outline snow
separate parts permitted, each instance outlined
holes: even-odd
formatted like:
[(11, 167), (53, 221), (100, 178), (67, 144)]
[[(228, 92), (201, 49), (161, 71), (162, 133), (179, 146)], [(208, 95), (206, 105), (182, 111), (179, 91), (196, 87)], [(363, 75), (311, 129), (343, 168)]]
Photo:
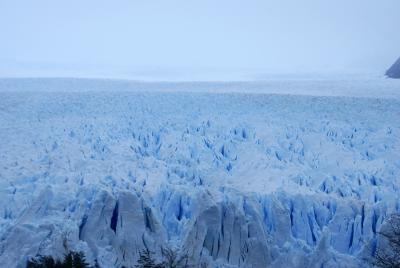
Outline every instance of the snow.
[(275, 80), (252, 82), (195, 82), (177, 83), (167, 82), (147, 83), (135, 81), (74, 79), (0, 79), (0, 267), (23, 267), (27, 258), (39, 254), (61, 256), (68, 250), (83, 250), (90, 261), (104, 267), (131, 266), (137, 260), (139, 250), (148, 247), (160, 257), (161, 247), (168, 245), (188, 254), (193, 265), (206, 264), (211, 267), (359, 267), (362, 258), (370, 256), (380, 225), (389, 214), (400, 209), (400, 81), (378, 78), (364, 79)]

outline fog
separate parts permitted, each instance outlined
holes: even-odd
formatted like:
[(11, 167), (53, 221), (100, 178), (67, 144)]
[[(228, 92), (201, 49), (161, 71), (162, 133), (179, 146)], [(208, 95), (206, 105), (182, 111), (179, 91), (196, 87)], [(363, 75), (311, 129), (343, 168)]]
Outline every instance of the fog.
[(250, 1), (222, 0), (151, 1), (119, 0), (115, 1), (43, 0), (28, 1), (16, 0), (0, 0), (0, 76), (57, 76), (120, 77), (136, 79), (167, 79), (171, 78), (198, 79), (206, 77), (225, 79), (232, 77), (262, 77), (269, 74), (285, 74), (342, 73), (346, 74), (359, 73), (383, 73), (400, 55), (400, 0), (339, 0), (333, 1), (311, 0)]

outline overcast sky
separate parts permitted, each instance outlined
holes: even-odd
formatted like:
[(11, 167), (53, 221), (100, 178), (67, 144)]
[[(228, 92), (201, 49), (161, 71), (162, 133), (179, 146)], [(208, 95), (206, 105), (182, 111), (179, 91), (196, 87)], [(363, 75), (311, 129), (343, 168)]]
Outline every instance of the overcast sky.
[(94, 0), (0, 0), (0, 76), (112, 76), (139, 76), (164, 75), (178, 76), (183, 73), (188, 76), (200, 72), (216, 74), (220, 72), (264, 74), (330, 72), (352, 73), (357, 72), (382, 72), (400, 56), (400, 0), (394, 0), (245, 0), (187, 0), (183, 1), (119, 0), (110, 1)]

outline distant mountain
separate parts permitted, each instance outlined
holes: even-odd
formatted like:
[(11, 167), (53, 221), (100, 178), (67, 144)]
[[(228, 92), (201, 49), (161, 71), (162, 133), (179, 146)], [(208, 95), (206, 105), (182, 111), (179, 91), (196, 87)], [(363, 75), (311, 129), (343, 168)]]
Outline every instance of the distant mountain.
[(391, 78), (400, 78), (400, 58), (387, 70), (386, 75)]

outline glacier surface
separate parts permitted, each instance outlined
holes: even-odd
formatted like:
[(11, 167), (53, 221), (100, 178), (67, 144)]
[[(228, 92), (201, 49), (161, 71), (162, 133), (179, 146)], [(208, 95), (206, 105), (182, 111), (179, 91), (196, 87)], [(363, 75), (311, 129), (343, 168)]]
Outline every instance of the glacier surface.
[(147, 247), (160, 259), (161, 247), (170, 247), (188, 255), (191, 265), (203, 267), (364, 267), (363, 260), (371, 256), (378, 242), (377, 232), (387, 216), (400, 210), (400, 84), (386, 80), (333, 82), (323, 81), (282, 81), (247, 83), (148, 83), (101, 80), (59, 79), (0, 79), (0, 267), (25, 267), (26, 259), (40, 254), (60, 257), (69, 250), (83, 250), (89, 261), (104, 267), (133, 266), (138, 258), (139, 251)]

